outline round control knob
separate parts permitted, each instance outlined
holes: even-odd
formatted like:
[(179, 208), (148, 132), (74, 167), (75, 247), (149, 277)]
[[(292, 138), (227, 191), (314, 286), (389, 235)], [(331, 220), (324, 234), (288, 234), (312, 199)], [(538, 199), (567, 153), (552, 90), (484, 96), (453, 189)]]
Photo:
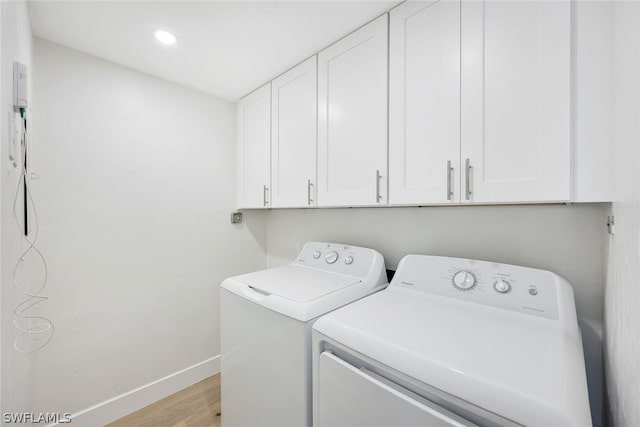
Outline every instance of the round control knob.
[(352, 256), (347, 256), (344, 261), (345, 264), (348, 265), (352, 264), (354, 260)]
[(454, 274), (452, 281), (455, 287), (460, 290), (466, 291), (472, 289), (476, 284), (476, 279), (474, 275), (470, 272), (465, 270), (460, 270)]
[(507, 293), (511, 290), (511, 286), (509, 282), (505, 280), (499, 279), (494, 284), (494, 289), (498, 292), (503, 294)]
[(337, 252), (336, 251), (332, 251), (326, 255), (325, 260), (328, 264), (332, 264), (336, 262), (337, 261), (339, 256)]
[(318, 259), (321, 255), (321, 252), (319, 251), (314, 251), (313, 256), (314, 259)]

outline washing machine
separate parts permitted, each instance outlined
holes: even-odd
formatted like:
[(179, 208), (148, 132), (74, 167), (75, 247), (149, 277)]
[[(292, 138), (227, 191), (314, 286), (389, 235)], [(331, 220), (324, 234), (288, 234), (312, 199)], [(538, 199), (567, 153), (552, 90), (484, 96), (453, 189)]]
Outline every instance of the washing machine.
[(577, 322), (572, 288), (566, 281), (553, 273), (541, 270), (482, 261), (444, 257), (408, 255), (401, 261), (390, 285), (384, 290), (322, 317), (313, 325), (314, 427), (401, 426), (591, 426), (583, 350)]
[(318, 317), (382, 289), (388, 285), (383, 257), (375, 250), (342, 244), (310, 242), (305, 244), (300, 253), (290, 265), (256, 272), (226, 279), (221, 286), (221, 372), (222, 392), (221, 401), (222, 423), (224, 427), (262, 426), (293, 427), (310, 426), (312, 417), (311, 326)]

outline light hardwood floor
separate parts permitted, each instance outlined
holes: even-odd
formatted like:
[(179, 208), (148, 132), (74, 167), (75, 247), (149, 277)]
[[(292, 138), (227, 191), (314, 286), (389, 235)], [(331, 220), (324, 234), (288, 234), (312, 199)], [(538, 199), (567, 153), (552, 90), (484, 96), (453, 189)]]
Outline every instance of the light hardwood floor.
[(221, 423), (220, 408), (220, 376), (219, 374), (204, 380), (135, 412), (108, 425), (107, 427), (220, 427)]

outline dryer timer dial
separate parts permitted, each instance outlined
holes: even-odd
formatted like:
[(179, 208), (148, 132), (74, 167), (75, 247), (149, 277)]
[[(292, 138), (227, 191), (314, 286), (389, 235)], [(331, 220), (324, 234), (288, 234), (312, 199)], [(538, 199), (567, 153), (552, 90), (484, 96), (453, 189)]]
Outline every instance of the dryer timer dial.
[(463, 291), (467, 291), (473, 288), (477, 283), (476, 277), (470, 272), (466, 270), (460, 270), (453, 275), (452, 282), (454, 286), (458, 289)]

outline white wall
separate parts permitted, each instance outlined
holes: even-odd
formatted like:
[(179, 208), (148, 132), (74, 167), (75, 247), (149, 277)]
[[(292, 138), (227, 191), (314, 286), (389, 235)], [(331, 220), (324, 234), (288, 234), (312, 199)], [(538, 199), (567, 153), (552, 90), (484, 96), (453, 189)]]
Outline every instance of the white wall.
[(13, 347), (16, 334), (12, 325), (14, 308), (21, 299), (21, 295), (13, 288), (12, 271), (24, 247), (20, 231), (14, 220), (13, 211), (13, 198), (18, 184), (19, 170), (12, 166), (8, 158), (11, 131), (10, 120), (13, 111), (12, 102), (12, 75), (13, 61), (18, 61), (28, 66), (28, 97), (30, 101), (32, 91), (31, 83), (33, 74), (32, 63), (32, 38), (27, 5), (25, 1), (0, 1), (1, 31), (1, 44), (0, 48), (1, 64), (0, 74), (1, 78), (0, 149), (0, 195), (1, 212), (0, 235), (0, 320), (1, 324), (0, 333), (0, 379), (0, 413), (31, 411), (32, 368), (36, 355), (26, 355), (16, 352)]
[(375, 248), (385, 257), (387, 268), (394, 269), (405, 254), (430, 254), (488, 260), (550, 270), (565, 277), (573, 285), (579, 315), (600, 321), (602, 316), (602, 308), (604, 273), (604, 234), (607, 205), (493, 206), (412, 208), (327, 209), (317, 210), (275, 210), (268, 213), (266, 222), (267, 238), (267, 262), (270, 267), (290, 262), (306, 241), (330, 241)]
[(608, 271), (605, 300), (606, 372), (612, 424), (619, 427), (640, 425), (640, 279), (640, 190), (640, 88), (640, 3), (616, 1), (614, 5), (614, 147), (616, 199), (612, 206), (612, 213), (615, 217), (616, 233), (609, 241)]
[[(36, 107), (34, 111), (35, 142), (33, 165), (40, 178), (33, 183), (40, 213), (42, 249), (50, 264), (47, 312), (57, 326), (54, 341), (39, 353), (35, 395), (35, 410), (75, 413), (220, 354), (218, 286), (225, 277), (265, 267), (263, 213), (247, 213), (247, 222), (237, 226), (229, 223), (235, 196), (235, 105), (36, 38), (34, 45)], [(109, 406), (100, 416), (85, 415), (81, 425), (96, 425), (118, 417), (125, 406)]]

